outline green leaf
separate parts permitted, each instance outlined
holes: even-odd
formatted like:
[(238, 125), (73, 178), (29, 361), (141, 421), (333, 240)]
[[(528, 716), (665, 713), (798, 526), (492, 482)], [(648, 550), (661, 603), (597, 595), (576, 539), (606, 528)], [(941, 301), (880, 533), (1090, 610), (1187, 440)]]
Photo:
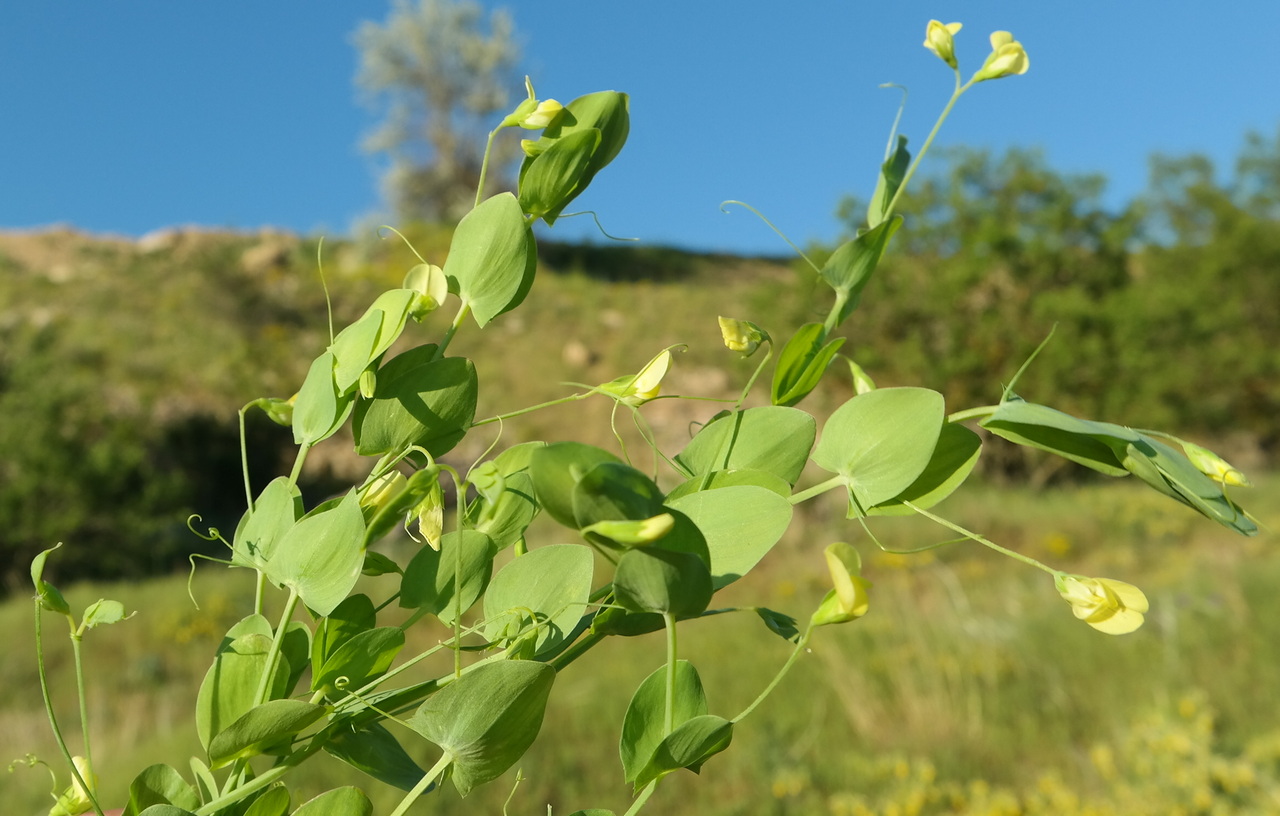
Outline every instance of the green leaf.
[(775, 369), (771, 390), (771, 401), (774, 406), (792, 406), (799, 402), (817, 386), (834, 356), (844, 342), (845, 338), (836, 338), (827, 343), (827, 331), (822, 323), (810, 323), (801, 327), (787, 342), (781, 352)]
[(402, 574), (402, 570), (396, 562), (382, 553), (366, 550), (362, 567), (361, 574), (368, 577), (375, 577), (388, 574)]
[(891, 154), (882, 165), (873, 195), (869, 203), (867, 215), (868, 226), (874, 228), (885, 220), (886, 209), (898, 191), (910, 163), (910, 154), (906, 147), (908, 138), (899, 134), (896, 141), (896, 145)]
[(820, 271), (820, 276), (837, 292), (837, 302), (840, 306), (834, 322), (829, 328), (833, 330), (846, 319), (858, 305), (863, 290), (871, 278), (892, 236), (902, 224), (902, 216), (895, 215), (839, 246)]
[(208, 750), (212, 769), (223, 767), (238, 759), (257, 755), (265, 749), (299, 733), (325, 716), (326, 707), (297, 700), (273, 700), (253, 708), (215, 736), (210, 743)]
[(195, 789), (173, 767), (163, 764), (155, 764), (146, 768), (134, 778), (129, 787), (129, 800), (124, 810), (124, 816), (135, 816), (152, 805), (163, 804), (194, 811), (202, 804)]
[(304, 603), (318, 615), (327, 616), (348, 594), (358, 580), (363, 563), (362, 539), (366, 527), (354, 488), (335, 506), (303, 518), (287, 532), (278, 545), (264, 572), (275, 585), (295, 589)]
[(637, 789), (677, 769), (687, 768), (697, 774), (705, 760), (729, 747), (733, 733), (733, 722), (720, 717), (707, 714), (689, 720), (681, 724), (657, 746), (650, 761), (636, 778), (635, 783)]
[(301, 492), (287, 477), (277, 477), (266, 486), (255, 501), (252, 510), (247, 510), (237, 527), (233, 543), (232, 563), (239, 565), (263, 570), (283, 535), (304, 515)]
[(393, 289), (381, 293), (361, 318), (338, 334), (329, 348), (335, 357), (334, 380), (338, 393), (347, 394), (354, 388), (361, 375), (375, 360), (389, 349), (402, 332), (418, 292), (411, 289)]
[(533, 239), (522, 209), (515, 196), (510, 193), (501, 193), (486, 200), (466, 215), (457, 226), (443, 270), (450, 283), (450, 288), (469, 306), (478, 325), (482, 328), (493, 318), (513, 305), (527, 288), (525, 278), (531, 283), (536, 265), (536, 256), (531, 250)]
[(788, 615), (765, 608), (755, 608), (756, 612), (768, 629), (788, 641), (794, 643), (799, 641), (800, 633), (796, 626), (796, 619)]
[(867, 516), (913, 515), (914, 511), (902, 502), (909, 501), (921, 508), (927, 508), (939, 503), (949, 496), (964, 482), (978, 461), (981, 451), (981, 440), (978, 435), (958, 424), (943, 424), (936, 446), (928, 465), (916, 480), (898, 496), (867, 509)]
[(157, 804), (149, 807), (138, 815), (141, 816), (196, 816), (193, 812), (187, 810), (176, 806), (164, 804)]
[(354, 392), (340, 393), (335, 383), (334, 374), (336, 359), (332, 352), (327, 351), (314, 360), (294, 402), (293, 421), (294, 442), (298, 445), (313, 445), (333, 435), (344, 422), (352, 409)]
[(276, 786), (268, 789), (252, 803), (245, 812), (243, 816), (287, 816), (291, 802), (291, 797), (288, 789), (282, 786)]
[(820, 467), (842, 476), (852, 496), (851, 514), (864, 514), (867, 508), (896, 497), (914, 483), (926, 469), (933, 455), (944, 420), (944, 402), (942, 394), (923, 388), (883, 388), (853, 397), (829, 416), (812, 459)]
[[(464, 530), (460, 535), (456, 530), (442, 535), (440, 551), (424, 546), (406, 567), (401, 586), (400, 607), (423, 609), (449, 626), (455, 621), (455, 607), (465, 612), (478, 600), (488, 584), (497, 550), (492, 540), (486, 534), (473, 530)], [(456, 551), (461, 546), (462, 566), (458, 601), (455, 605), (455, 583)]]
[(792, 506), (789, 500), (766, 488), (752, 485), (739, 485), (698, 492), (669, 502), (669, 506), (687, 515), (704, 535), (709, 553), (713, 587), (718, 590), (746, 574), (769, 552), (789, 527), (792, 516)]
[[(652, 673), (639, 685), (630, 702), (623, 721), (619, 750), (625, 781), (634, 783), (652, 759), (655, 751), (663, 740), (666, 699), (667, 666), (663, 666)], [(705, 693), (697, 670), (688, 660), (677, 660), (675, 667), (675, 688), (673, 698), (673, 725), (677, 726), (708, 713), (708, 709)]]
[(345, 642), (332, 653), (320, 669), (314, 674), (311, 687), (312, 691), (324, 691), (328, 696), (337, 699), (347, 696), (347, 691), (335, 689), (334, 683), (343, 676), (348, 680), (345, 689), (356, 690), (385, 673), (405, 643), (404, 631), (399, 627), (381, 627), (357, 634)]
[(667, 494), (667, 503), (701, 491), (713, 490), (733, 486), (751, 485), (764, 488), (784, 498), (790, 498), (793, 486), (778, 476), (763, 470), (744, 469), (740, 470), (716, 470), (692, 478), (678, 485)]
[(354, 594), (345, 599), (318, 623), (312, 643), (311, 661), (313, 666), (323, 666), (330, 656), (341, 646), (357, 634), (372, 629), (376, 622), (376, 615), (372, 601), (366, 594)]
[(311, 650), (311, 633), (306, 624), (296, 620), (288, 622), (284, 635), (281, 640), (280, 653), (288, 670), (283, 690), (278, 696), (282, 697), (290, 695), (304, 671), (309, 667), (309, 658)]
[(673, 551), (652, 546), (628, 550), (618, 560), (614, 577), (615, 599), (620, 606), (632, 612), (670, 613), (678, 618), (694, 617), (706, 610), (713, 592), (711, 574), (705, 561), (694, 553)]
[[(413, 789), (421, 780), (425, 773), (409, 755), (391, 733), (377, 723), (371, 723), (356, 731), (348, 725), (340, 729), (325, 745), (326, 751), (347, 764), (378, 780), (407, 792)], [(424, 793), (435, 789), (434, 782)]]
[(572, 632), (585, 612), (592, 588), (594, 558), (591, 550), (583, 545), (564, 544), (539, 547), (515, 558), (494, 576), (484, 598), (485, 636), (487, 640), (514, 639), (537, 623), (539, 627), (535, 643), (535, 651), (553, 650)]
[(1139, 440), (1126, 445), (1123, 464), (1134, 474), (1157, 490), (1193, 508), (1207, 517), (1243, 535), (1254, 535), (1259, 531), (1257, 527), (1234, 502), (1227, 498), (1220, 484), (1199, 471), (1184, 455), (1167, 445), (1141, 434)]
[(566, 139), (580, 132), (594, 129), (600, 131), (600, 141), (572, 193), (542, 217), (549, 226), (559, 217), (565, 206), (588, 187), (594, 176), (617, 156), (625, 143), (629, 133), (629, 97), (625, 94), (612, 91), (602, 91), (574, 99), (547, 129), (536, 143), (535, 156), (527, 156), (521, 166), (519, 177), (522, 186), (537, 157), (551, 149), (557, 140)]
[(793, 487), (803, 471), (816, 436), (816, 420), (801, 409), (778, 406), (761, 406), (725, 414), (705, 425), (675, 459), (690, 478), (722, 470), (759, 470), (774, 474)]
[(373, 806), (369, 799), (360, 789), (348, 786), (330, 790), (315, 797), (302, 805), (294, 812), (293, 816), (373, 816)]
[(505, 660), (481, 665), (429, 697), (408, 721), (409, 727), (440, 747), (451, 760), (452, 780), (463, 797), (477, 786), (496, 778), (517, 762), (537, 737), (556, 672), (550, 665), (536, 662)]
[(505, 476), (502, 490), (496, 499), (483, 499), (468, 505), (469, 517), (473, 528), (489, 535), (500, 552), (520, 539), (537, 514), (539, 509), (534, 494), (533, 479), (525, 469)]
[(83, 617), (83, 626), (88, 629), (98, 626), (112, 624), (125, 619), (124, 607), (119, 601), (100, 599), (87, 607)]
[(662, 512), (664, 496), (660, 488), (650, 479), (632, 466), (622, 463), (604, 462), (583, 473), (574, 486), (572, 500), (575, 527), (581, 529), (601, 521), (648, 519)]
[(1014, 397), (1001, 403), (995, 412), (978, 424), (994, 433), (1015, 443), (1048, 451), (1108, 475), (1123, 476), (1128, 474), (1117, 451), (1139, 439), (1139, 434), (1131, 429), (1110, 423), (1082, 420), (1046, 406), (1026, 402), (1020, 398)]
[(519, 201), (524, 211), (536, 219), (558, 208), (575, 195), (581, 179), (590, 163), (593, 154), (601, 144), (601, 131), (595, 127), (577, 131), (557, 140), (531, 160), (526, 172), (522, 173), (519, 184)]
[[(272, 640), (270, 624), (261, 615), (252, 615), (240, 621), (229, 630), (200, 687), (197, 698), (196, 715), (197, 732), (202, 746), (207, 749), (215, 736), (253, 707), (257, 688), (266, 666)], [(292, 669), (285, 657), (278, 664), (269, 693), (274, 698), (283, 696)]]
[(613, 463), (622, 464), (620, 459), (604, 450), (590, 445), (574, 442), (562, 442), (543, 446), (532, 453), (529, 462), (529, 471), (533, 479), (535, 494), (538, 502), (552, 518), (564, 526), (573, 529), (578, 529), (574, 511), (574, 490), (579, 480), (593, 468), (603, 463)]
[(433, 358), (435, 346), (427, 345), (410, 350), (391, 359), (379, 372), (373, 398), (357, 402), (353, 424), (357, 453), (364, 455), (398, 454), (412, 445), (422, 446), (434, 457), (448, 452), (461, 440), (474, 417), (478, 390), (475, 368), (469, 359), (458, 357)]

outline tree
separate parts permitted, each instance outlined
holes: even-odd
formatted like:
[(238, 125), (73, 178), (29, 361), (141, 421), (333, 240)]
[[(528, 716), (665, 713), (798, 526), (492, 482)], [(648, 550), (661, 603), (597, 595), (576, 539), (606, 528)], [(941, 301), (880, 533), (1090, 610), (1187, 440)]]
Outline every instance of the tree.
[[(391, 161), (384, 180), (385, 195), (401, 218), (431, 221), (454, 221), (473, 205), (483, 159), (482, 147), (495, 114), (507, 112), (510, 88), (521, 86), (515, 67), (518, 57), (512, 20), (505, 11), (495, 11), (486, 18), (481, 4), (467, 0), (420, 0), (416, 3), (398, 0), (386, 23), (365, 22), (354, 38), (362, 56), (357, 82), (368, 95), (370, 103), (386, 110), (385, 120), (366, 142), (367, 151), (387, 153)], [(495, 155), (490, 167), (501, 167), (513, 153)], [(501, 186), (503, 174), (490, 172), (493, 187)]]

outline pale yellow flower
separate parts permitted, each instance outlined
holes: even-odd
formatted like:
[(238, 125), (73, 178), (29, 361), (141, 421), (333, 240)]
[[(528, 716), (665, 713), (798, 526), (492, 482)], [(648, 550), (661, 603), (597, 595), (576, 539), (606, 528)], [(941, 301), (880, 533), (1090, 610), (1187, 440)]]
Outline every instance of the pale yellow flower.
[(838, 542), (828, 546), (824, 553), (833, 584), (833, 588), (824, 599), (819, 608), (813, 615), (811, 621), (816, 626), (847, 622), (862, 616), (868, 611), (870, 583), (860, 576), (861, 563), (857, 551), (848, 543)]
[[(59, 796), (49, 812), (49, 816), (77, 816), (88, 811), (92, 808), (92, 802), (88, 793), (75, 776), (72, 776), (72, 785)], [(98, 780), (85, 757), (73, 756), (72, 761), (80, 775), (95, 794), (98, 787)]]
[(767, 333), (757, 325), (753, 323), (720, 316), (718, 321), (724, 343), (728, 349), (738, 352), (748, 357), (752, 355), (765, 340), (769, 339)]
[(627, 405), (637, 407), (657, 397), (660, 393), (662, 381), (668, 372), (672, 360), (671, 349), (665, 349), (647, 363), (638, 374), (619, 378), (599, 386), (600, 390), (613, 395)]
[(930, 20), (927, 27), (924, 46), (933, 52), (953, 69), (958, 68), (954, 50), (954, 35), (962, 29), (962, 23), (954, 23), (944, 24), (937, 20)]
[(1110, 634), (1123, 634), (1131, 632), (1140, 627), (1149, 608), (1148, 600), (1140, 589), (1127, 583), (1105, 578), (1095, 578), (1059, 573), (1055, 575), (1055, 585), (1060, 594), (1071, 606), (1076, 617), (1098, 630)]
[(400, 471), (392, 469), (376, 479), (366, 488), (359, 498), (359, 504), (364, 509), (370, 511), (370, 517), (396, 497), (407, 487), (407, 479)]
[(1184, 452), (1188, 459), (1198, 470), (1224, 485), (1229, 486), (1252, 486), (1250, 480), (1239, 470), (1210, 450), (1187, 442), (1181, 442)]
[(534, 110), (523, 117), (518, 123), (520, 127), (527, 129), (539, 129), (547, 127), (560, 113), (563, 109), (563, 105), (554, 99), (547, 99), (539, 102)]
[(1029, 58), (1021, 43), (1013, 39), (1013, 35), (1007, 31), (995, 31), (990, 36), (992, 51), (973, 79), (974, 82), (1000, 78), (1008, 76), (1025, 74), (1029, 68)]

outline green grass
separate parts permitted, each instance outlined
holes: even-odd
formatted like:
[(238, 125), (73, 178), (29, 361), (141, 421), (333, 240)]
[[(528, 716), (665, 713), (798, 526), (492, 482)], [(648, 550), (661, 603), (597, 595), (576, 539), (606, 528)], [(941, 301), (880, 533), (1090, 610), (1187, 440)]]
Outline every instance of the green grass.
[[(1066, 570), (1140, 584), (1153, 603), (1146, 625), (1133, 635), (1109, 638), (1074, 620), (1047, 577), (967, 541), (909, 557), (880, 552), (830, 504), (808, 510), (761, 568), (724, 593), (716, 605), (759, 603), (805, 618), (827, 587), (820, 548), (840, 537), (859, 545), (873, 584), (871, 612), (858, 622), (819, 631), (809, 654), (773, 697), (740, 727), (730, 751), (709, 761), (700, 778), (683, 772), (665, 781), (648, 809), (663, 814), (1166, 813), (1273, 813), (1280, 785), (1280, 728), (1271, 691), (1280, 685), (1279, 557), (1274, 533), (1241, 540), (1133, 483), (1091, 484), (1042, 494), (974, 485), (943, 506), (949, 518)], [(198, 750), (190, 713), (196, 687), (222, 632), (248, 610), (250, 576), (205, 566), (195, 581), (198, 610), (186, 598), (184, 575), (138, 583), (73, 587), (67, 593), (74, 609), (102, 596), (122, 600), (137, 616), (86, 637), (94, 750), (108, 801), (121, 801), (130, 775), (156, 761), (187, 771), (185, 757)], [(560, 676), (538, 743), (521, 764), (523, 777), (508, 814), (542, 814), (596, 806), (625, 811), (629, 799), (616, 759), (618, 728), (631, 692), (664, 659), (661, 638), (606, 642)], [(681, 649), (701, 670), (714, 713), (732, 717), (751, 701), (785, 659), (790, 648), (747, 613), (696, 621), (682, 628)], [(19, 596), (0, 606), (0, 624), (8, 634), (0, 675), (9, 694), (0, 709), (0, 757), (34, 753), (56, 765), (56, 751), (42, 713), (34, 668), (30, 600)], [(60, 717), (74, 751), (80, 743), (63, 622), (45, 615), (50, 670)], [(515, 779), (511, 773), (461, 802), (450, 790), (416, 805), (417, 813), (499, 813)], [(47, 773), (18, 767), (4, 784), (9, 813), (38, 813), (46, 807)], [(361, 784), (359, 774), (323, 757), (291, 779), (297, 802), (340, 780)], [(887, 547), (907, 548), (943, 539), (945, 531), (913, 521), (880, 520), (874, 530)], [(1247, 501), (1274, 528), (1280, 478), (1263, 479)], [(398, 795), (370, 780), (379, 813), (388, 811)], [(404, 739), (423, 763), (433, 761), (432, 747)], [(416, 644), (427, 648), (439, 633), (424, 632)], [(387, 590), (370, 583), (375, 599)]]

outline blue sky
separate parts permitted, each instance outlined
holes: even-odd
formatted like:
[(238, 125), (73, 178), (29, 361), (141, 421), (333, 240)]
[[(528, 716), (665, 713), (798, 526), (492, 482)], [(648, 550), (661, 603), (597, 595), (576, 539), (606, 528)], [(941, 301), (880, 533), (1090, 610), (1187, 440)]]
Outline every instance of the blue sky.
[[(578, 203), (597, 211), (611, 233), (698, 249), (740, 252), (786, 252), (779, 240), (746, 212), (720, 213), (722, 199), (745, 199), (765, 212), (797, 241), (835, 237), (834, 208), (845, 192), (869, 193), (899, 96), (876, 86), (893, 80), (912, 91), (902, 127), (918, 148), (950, 91), (950, 71), (920, 45), (929, 18), (964, 22), (957, 49), (966, 77), (982, 62), (990, 30), (1009, 29), (1024, 44), (1032, 60), (1029, 74), (980, 85), (963, 98), (936, 144), (1040, 147), (1061, 172), (1103, 172), (1110, 180), (1108, 201), (1117, 205), (1144, 189), (1150, 154), (1206, 153), (1225, 168), (1251, 128), (1274, 137), (1280, 124), (1280, 4), (1274, 0), (1220, 2), (1135, 0), (915, 2), (713, 0), (650, 2), (518, 0), (501, 4), (512, 10), (523, 44), (523, 65), (542, 95), (566, 100), (607, 87), (631, 93), (633, 125), (629, 146)], [(359, 149), (378, 118), (358, 100), (353, 32), (362, 19), (384, 20), (388, 1), (187, 3), (137, 0), (125, 3), (10, 3), (0, 24), (0, 230), (63, 223), (91, 231), (135, 235), (180, 223), (253, 230), (265, 226), (343, 236), (381, 209), (377, 160)], [(593, 231), (583, 218), (559, 223), (548, 235), (575, 240)]]

